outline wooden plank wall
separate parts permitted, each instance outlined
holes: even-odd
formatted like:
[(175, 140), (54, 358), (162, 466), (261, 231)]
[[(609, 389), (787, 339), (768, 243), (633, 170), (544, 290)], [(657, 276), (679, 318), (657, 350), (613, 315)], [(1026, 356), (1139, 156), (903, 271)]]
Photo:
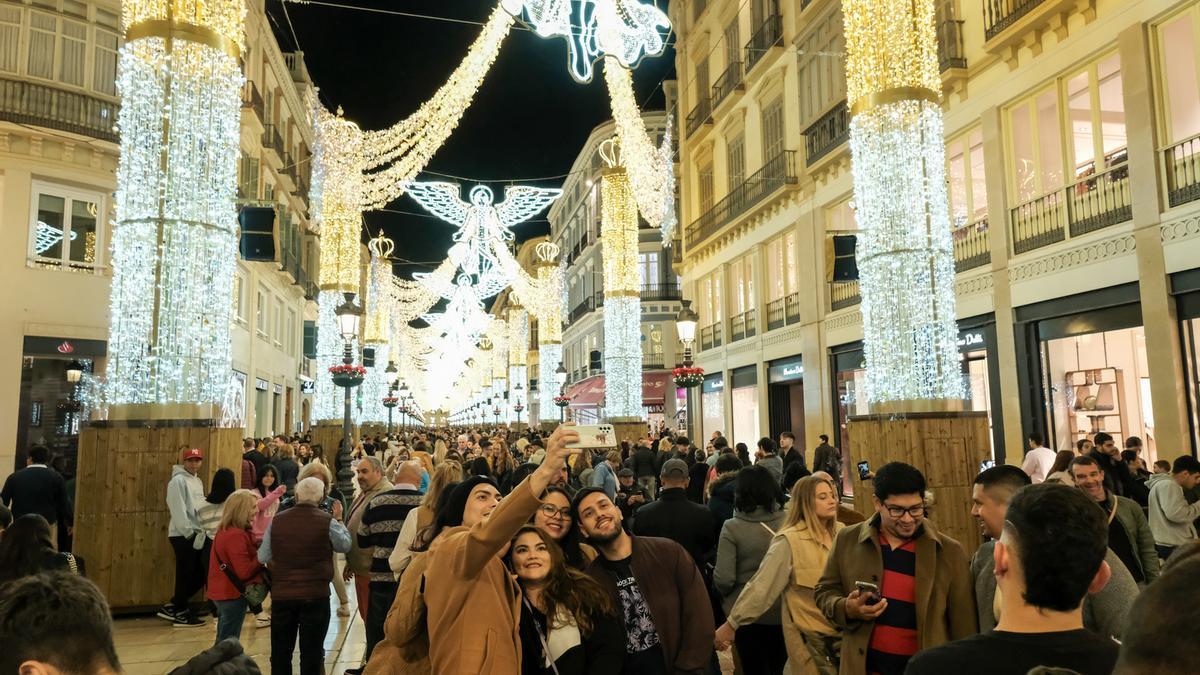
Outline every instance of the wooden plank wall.
[(312, 443), (321, 445), (327, 463), (332, 463), (337, 454), (338, 449), (343, 438), (343, 428), (341, 423), (332, 424), (326, 423), (321, 423), (312, 427), (310, 431)]
[(165, 504), (166, 488), (181, 445), (200, 448), (206, 452), (200, 475), (207, 489), (217, 468), (230, 468), (240, 476), (242, 430), (207, 427), (114, 427), (86, 426), (80, 435), (78, 459), (74, 551), (85, 558), (89, 577), (102, 589), (114, 609), (154, 608), (169, 599), (173, 591), (174, 559), (167, 536), (169, 513)]
[(981, 542), (979, 528), (971, 515), (973, 482), (982, 461), (991, 457), (987, 415), (981, 412), (912, 413), (906, 416), (872, 415), (849, 418), (848, 431), (856, 510), (869, 516), (875, 513), (872, 484), (859, 481), (856, 463), (863, 460), (869, 461), (873, 472), (890, 461), (905, 462), (918, 468), (925, 476), (928, 491), (933, 494), (933, 504), (927, 516), (937, 530), (959, 540), (970, 556)]

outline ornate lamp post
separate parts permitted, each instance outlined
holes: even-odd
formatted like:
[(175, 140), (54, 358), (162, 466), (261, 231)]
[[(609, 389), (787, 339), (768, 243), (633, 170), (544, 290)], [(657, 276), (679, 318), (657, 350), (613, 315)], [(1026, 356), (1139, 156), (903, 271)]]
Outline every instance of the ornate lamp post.
[(396, 384), (399, 374), (394, 361), (390, 361), (384, 372), (386, 380), (388, 384), (388, 394), (384, 399), (383, 403), (388, 412), (387, 434), (391, 436), (393, 424), (392, 412), (401, 402), (395, 395)]
[[(567, 371), (560, 360), (557, 368), (554, 372), (555, 379), (559, 392), (560, 397), (565, 397), (565, 385), (567, 377)], [(560, 410), (560, 422), (565, 421), (565, 405), (559, 404)]]
[[(699, 318), (697, 313), (690, 308), (691, 300), (682, 300), (680, 310), (675, 319), (677, 335), (684, 348), (682, 367), (676, 369), (674, 378), (677, 384), (681, 382), (690, 389), (697, 381), (702, 384), (703, 370), (696, 368), (692, 368), (692, 349), (695, 339), (695, 334)], [(682, 417), (684, 434), (688, 431), (687, 417)]]
[(396, 390), (396, 394), (400, 401), (402, 406), (400, 410), (402, 416), (402, 430), (407, 433), (407, 421), (411, 411), (411, 394), (410, 390), (405, 382), (400, 381)]
[(344, 342), (343, 365), (340, 369), (335, 366), (334, 383), (344, 388), (343, 451), (348, 456), (352, 448), (351, 425), (352, 421), (351, 412), (352, 397), (351, 389), (361, 384), (365, 376), (365, 369), (353, 367), (352, 340), (357, 337), (363, 310), (354, 303), (355, 293), (348, 292), (344, 294), (344, 302), (335, 309), (335, 313), (340, 334)]
[(519, 430), (521, 424), (521, 414), (525, 407), (523, 403), (524, 393), (524, 388), (521, 382), (519, 380), (514, 387), (513, 392), (516, 398), (513, 409), (517, 416), (517, 425)]

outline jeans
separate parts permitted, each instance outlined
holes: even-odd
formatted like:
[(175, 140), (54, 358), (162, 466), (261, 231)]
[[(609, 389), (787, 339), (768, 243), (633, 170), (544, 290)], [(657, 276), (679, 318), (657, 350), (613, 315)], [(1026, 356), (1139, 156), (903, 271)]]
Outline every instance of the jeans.
[(300, 675), (321, 675), (323, 671), (324, 650), (323, 644), (330, 620), (329, 597), (306, 600), (274, 600), (272, 607), (271, 644), (271, 675), (291, 675), (292, 656), (298, 636), (300, 645)]
[(364, 659), (369, 659), (375, 645), (384, 638), (384, 625), (397, 591), (398, 582), (391, 582), (371, 581), (369, 585), (369, 596), (367, 616), (365, 624), (366, 649), (364, 653)]
[(744, 675), (781, 675), (788, 659), (781, 626), (777, 625), (753, 623), (740, 626), (735, 633), (735, 643)]
[(644, 489), (645, 489), (649, 499), (654, 500), (655, 499), (657, 483), (654, 476), (644, 476), (637, 479), (637, 484)]
[(234, 600), (214, 600), (217, 610), (217, 618), (216, 643), (230, 637), (240, 640), (240, 634), (247, 607), (246, 602), (242, 597)]
[(175, 559), (175, 570), (174, 593), (170, 601), (178, 611), (187, 610), (190, 598), (205, 585), (207, 574), (207, 548), (200, 550), (194, 550), (191, 539), (180, 536), (169, 537)]

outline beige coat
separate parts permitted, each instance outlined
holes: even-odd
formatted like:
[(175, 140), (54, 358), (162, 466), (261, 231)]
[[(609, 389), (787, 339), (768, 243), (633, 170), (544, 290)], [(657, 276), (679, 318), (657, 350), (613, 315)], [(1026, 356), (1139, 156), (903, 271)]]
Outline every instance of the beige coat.
[[(917, 538), (915, 587), (919, 649), (923, 650), (978, 633), (976, 606), (968, 561), (962, 546), (955, 540), (937, 532), (929, 521), (925, 521)], [(855, 589), (856, 580), (881, 584), (883, 569), (878, 530), (879, 516), (868, 521), (844, 528), (837, 536), (814, 594), (817, 605), (828, 619), (843, 630), (840, 673), (858, 675), (865, 672), (867, 651), (874, 623), (847, 619), (846, 596)]]
[(385, 478), (381, 479), (372, 489), (362, 492), (351, 501), (351, 505), (347, 512), (346, 527), (352, 533), (351, 540), (351, 550), (346, 555), (348, 567), (356, 574), (369, 574), (373, 557), (373, 551), (371, 547), (363, 549), (358, 546), (358, 538), (353, 534), (358, 532), (361, 524), (363, 514), (372, 498), (377, 495), (393, 488), (392, 483)]

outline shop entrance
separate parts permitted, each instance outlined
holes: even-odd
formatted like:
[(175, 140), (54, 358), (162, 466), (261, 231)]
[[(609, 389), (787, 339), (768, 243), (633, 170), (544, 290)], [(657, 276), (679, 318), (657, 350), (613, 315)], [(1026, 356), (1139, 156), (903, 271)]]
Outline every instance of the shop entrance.
[(790, 431), (795, 435), (797, 448), (804, 452), (805, 448), (803, 367), (801, 357), (797, 356), (768, 362), (768, 378), (769, 436), (777, 442), (783, 432)]

